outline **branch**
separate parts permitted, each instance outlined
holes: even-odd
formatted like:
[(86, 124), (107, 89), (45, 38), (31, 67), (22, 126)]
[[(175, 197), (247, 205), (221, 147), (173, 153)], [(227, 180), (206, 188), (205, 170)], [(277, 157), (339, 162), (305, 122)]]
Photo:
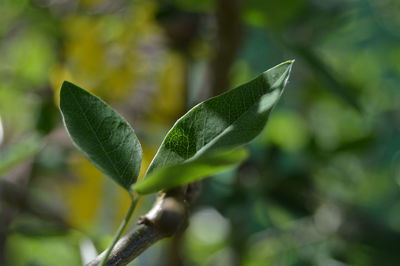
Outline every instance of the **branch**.
[(212, 72), (212, 78), (211, 82), (212, 96), (214, 96), (224, 92), (229, 88), (229, 72), (237, 54), (240, 48), (243, 32), (243, 27), (240, 16), (241, 6), (241, 0), (218, 0), (216, 3), (216, 10), (217, 34), (215, 57), (212, 62), (211, 68)]
[[(45, 221), (50, 221), (59, 228), (64, 230), (71, 227), (65, 219), (60, 215), (52, 207), (45, 204), (30, 195), (27, 188), (13, 183), (7, 180), (0, 180), (0, 207), (3, 203), (4, 209), (0, 208), (0, 217), (8, 215), (4, 213), (5, 209), (9, 209), (15, 216), (17, 212), (22, 211), (29, 213)], [(4, 229), (5, 228), (1, 228), (0, 231)]]
[[(150, 246), (162, 238), (169, 237), (184, 230), (187, 225), (187, 218), (188, 206), (187, 201), (185, 198), (186, 193), (182, 193), (182, 188), (178, 188), (160, 194), (152, 208), (146, 215), (141, 217), (138, 222), (139, 226), (118, 241), (110, 256), (106, 266), (117, 266), (126, 265), (138, 256)], [(87, 266), (94, 266), (100, 263), (105, 254), (105, 251), (86, 265)]]

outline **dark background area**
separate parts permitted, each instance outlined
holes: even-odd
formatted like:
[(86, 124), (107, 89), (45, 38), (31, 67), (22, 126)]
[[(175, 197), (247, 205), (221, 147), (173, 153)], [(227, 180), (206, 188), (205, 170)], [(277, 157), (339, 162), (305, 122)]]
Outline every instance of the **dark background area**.
[[(400, 264), (400, 89), (400, 2), (395, 0), (283, 0), (279, 1), (245, 0), (158, 0), (1, 0), (0, 5), (0, 265), (79, 265), (106, 247), (128, 207), (129, 197), (91, 165), (71, 143), (62, 124), (58, 108), (58, 93), (63, 80), (69, 80), (97, 94), (123, 114), (135, 129), (144, 149), (143, 175), (165, 133), (180, 116), (197, 103), (246, 81), (282, 61), (296, 59), (289, 83), (264, 132), (248, 146), (250, 158), (237, 169), (217, 175), (202, 182), (200, 195), (192, 209), (189, 229), (180, 236), (159, 243), (145, 252), (131, 265), (234, 265), (257, 266), (265, 265), (382, 266)], [(145, 197), (140, 202), (136, 217), (148, 209), (155, 197)]]

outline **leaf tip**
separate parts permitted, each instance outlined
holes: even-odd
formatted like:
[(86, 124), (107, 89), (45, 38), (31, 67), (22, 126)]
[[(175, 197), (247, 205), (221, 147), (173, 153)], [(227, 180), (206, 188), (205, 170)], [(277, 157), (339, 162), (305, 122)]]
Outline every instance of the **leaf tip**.
[(68, 87), (69, 87), (74, 84), (72, 84), (72, 83), (66, 80), (64, 80), (61, 86), (61, 89)]
[(296, 60), (294, 59), (290, 60), (288, 60), (277, 65), (275, 68), (282, 67), (282, 66), (286, 66), (288, 71), (290, 72), (291, 69)]
[(64, 99), (63, 98), (63, 95), (66, 91), (67, 90), (72, 88), (77, 85), (75, 85), (72, 83), (68, 81), (64, 80), (61, 86), (60, 93), (60, 100)]
[(281, 91), (285, 87), (288, 81), (291, 71), (293, 65), (295, 61), (294, 58), (293, 60), (289, 60), (281, 63), (272, 68), (265, 71), (262, 75), (264, 79), (271, 88), (273, 90), (278, 87)]
[(295, 63), (296, 60), (295, 59), (291, 59), (293, 60), (289, 60), (285, 62), (288, 64), (288, 74), (290, 74), (292, 68), (294, 63)]

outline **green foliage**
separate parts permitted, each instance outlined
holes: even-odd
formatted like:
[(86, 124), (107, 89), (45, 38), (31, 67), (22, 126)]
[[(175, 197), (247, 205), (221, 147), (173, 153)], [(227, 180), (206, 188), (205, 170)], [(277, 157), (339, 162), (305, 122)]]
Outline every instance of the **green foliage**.
[[(9, 155), (27, 136), (45, 134), (46, 146), (26, 164), (21, 160), (4, 170), (2, 176), (27, 191), (29, 202), (50, 203), (44, 210), (65, 215), (67, 224), (90, 235), (99, 251), (107, 246), (110, 239), (108, 235), (116, 226), (130, 199), (119, 187), (110, 185), (111, 180), (99, 180), (100, 174), (90, 164), (64, 143), (59, 131), (60, 116), (55, 104), (63, 80), (72, 80), (84, 88), (92, 87), (94, 93), (111, 105), (116, 104), (135, 111), (126, 113), (145, 134), (141, 139), (145, 169), (164, 136), (160, 134), (170, 128), (186, 105), (203, 98), (213, 86), (214, 74), (230, 68), (227, 81), (235, 87), (262, 72), (267, 62), (279, 63), (284, 57), (291, 56), (299, 59), (290, 79), (296, 86), (286, 94), (268, 121), (268, 129), (248, 146), (252, 153), (240, 170), (233, 169), (205, 182), (191, 215), (190, 226), (185, 234), (185, 259), (192, 265), (332, 265), (399, 265), (398, 247), (400, 243), (400, 150), (399, 103), (400, 61), (398, 0), (374, 1), (332, 1), (296, 0), (271, 1), (255, 0), (241, 1), (238, 9), (227, 1), (204, 0), (139, 1), (117, 1), (111, 5), (105, 5), (105, 1), (50, 1), (0, 0), (0, 77), (0, 112), (5, 136), (0, 146), (0, 164), (4, 165)], [(37, 215), (12, 195), (0, 203), (0, 222), (6, 245), (0, 248), (7, 262), (0, 265), (81, 265), (79, 243), (65, 238), (57, 242), (74, 242), (73, 252), (61, 255), (52, 236), (21, 235), (22, 230), (26, 233), (26, 224), (19, 225), (18, 221)], [(159, 257), (157, 248), (149, 250), (140, 260), (148, 265), (158, 265), (173, 258), (174, 253)], [(241, 44), (240, 50), (228, 57), (232, 47), (227, 37), (234, 33)], [(52, 219), (47, 216), (39, 219), (43, 231), (54, 232), (48, 226)], [(221, 3), (225, 3), (233, 13), (217, 11)], [(238, 29), (228, 23), (230, 19), (242, 24)], [(160, 168), (150, 173), (143, 181), (150, 179)], [(217, 51), (220, 46), (227, 47), (222, 55)], [(20, 147), (20, 153), (28, 152), (29, 148)], [(17, 217), (8, 227), (9, 217)], [(43, 210), (40, 203), (34, 210)], [(210, 20), (217, 22), (210, 26)]]
[(117, 112), (99, 98), (69, 82), (64, 82), (61, 89), (60, 97), (60, 106), (65, 125), (71, 137), (75, 143), (90, 160), (103, 172), (123, 187), (129, 190), (130, 186), (135, 182), (139, 173), (142, 156), (142, 152), (140, 144), (133, 130), (126, 120), (120, 116)]
[(149, 173), (156, 168), (176, 165), (201, 155), (210, 150), (231, 148), (242, 145), (248, 142), (258, 135), (264, 127), (270, 112), (278, 100), (285, 86), (289, 76), (293, 61), (287, 61), (270, 69), (251, 81), (227, 92), (197, 105), (181, 118), (176, 123), (167, 135), (148, 169)]
[(39, 152), (41, 148), (43, 143), (38, 137), (32, 136), (16, 144), (5, 150), (0, 152), (0, 176), (15, 166), (32, 156)]
[(261, 0), (248, 0), (243, 3), (244, 5), (243, 17), (246, 22), (252, 25), (261, 27), (268, 26), (269, 28), (278, 29), (283, 28), (289, 24), (291, 20), (293, 20), (299, 12), (304, 9), (305, 4), (303, 0), (292, 0), (272, 1), (272, 2)]
[(79, 232), (74, 231), (61, 235), (53, 235), (38, 237), (31, 236), (23, 232), (11, 233), (8, 239), (8, 254), (10, 254), (6, 265), (22, 266), (27, 265), (40, 265), (45, 266), (56, 265), (61, 266), (82, 265), (79, 256), (79, 241), (82, 237)]
[[(293, 61), (288, 61), (268, 70), (253, 80), (227, 92), (197, 105), (181, 118), (177, 122), (167, 135), (148, 169), (147, 179), (133, 187), (136, 192), (144, 194), (150, 193), (195, 181), (236, 165), (246, 157), (245, 151), (239, 150), (232, 152), (231, 150), (250, 141), (260, 133), (266, 124), (270, 112), (279, 99), (288, 80)], [(139, 172), (142, 154), (140, 144), (134, 132), (127, 122), (115, 111), (100, 99), (86, 91), (68, 82), (64, 82), (61, 89), (61, 109), (68, 132), (76, 144), (91, 160), (98, 168), (122, 186), (127, 189), (134, 183)]]
[[(168, 133), (148, 170), (148, 177), (142, 182), (134, 186), (134, 190), (141, 194), (152, 193), (192, 182), (206, 177), (236, 165), (248, 156), (243, 148), (232, 152), (232, 149), (244, 144), (257, 136), (265, 126), (270, 112), (278, 100), (288, 80), (293, 61), (287, 61), (265, 72), (253, 80), (196, 106), (180, 119)], [(117, 112), (99, 98), (77, 86), (69, 82), (64, 82), (61, 88), (60, 97), (60, 106), (65, 125), (73, 141), (92, 162), (103, 172), (123, 187), (129, 192), (139, 173), (142, 156), (142, 150), (139, 142), (132, 128)], [(132, 198), (131, 206), (125, 218), (100, 264), (105, 265), (110, 254), (126, 226), (136, 205), (136, 198)]]
[(194, 159), (189, 160), (184, 163), (157, 169), (149, 174), (143, 181), (136, 184), (132, 189), (140, 194), (146, 194), (151, 193), (196, 181), (209, 176), (236, 166), (247, 158), (248, 154), (246, 150), (242, 148), (234, 150), (226, 150), (209, 153)]

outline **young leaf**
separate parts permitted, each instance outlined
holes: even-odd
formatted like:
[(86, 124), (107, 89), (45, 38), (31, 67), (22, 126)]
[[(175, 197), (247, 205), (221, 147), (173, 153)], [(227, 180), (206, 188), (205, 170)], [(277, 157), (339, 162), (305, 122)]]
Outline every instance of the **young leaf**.
[(242, 148), (234, 150), (227, 150), (209, 153), (194, 159), (189, 160), (182, 164), (174, 165), (157, 169), (152, 172), (143, 180), (134, 185), (133, 190), (140, 194), (147, 194), (193, 182), (201, 179), (236, 166), (245, 159), (246, 159), (248, 154), (246, 150)]
[(64, 82), (61, 89), (60, 96), (60, 106), (66, 128), (69, 134), (76, 145), (92, 162), (98, 168), (104, 173), (126, 189), (129, 190), (130, 186), (135, 182), (139, 172), (142, 156), (142, 152), (140, 144), (133, 130), (126, 120), (102, 100), (94, 95), (73, 84), (68, 82)]
[(237, 147), (250, 141), (260, 133), (266, 124), (270, 111), (277, 102), (288, 80), (291, 68), (294, 61), (288, 61), (278, 65), (273, 68), (266, 71), (253, 80), (218, 96), (199, 104), (178, 120), (168, 133), (160, 147), (147, 172), (150, 173), (156, 168), (169, 166), (180, 164), (194, 157), (203, 154), (208, 151), (221, 148), (223, 149)]

